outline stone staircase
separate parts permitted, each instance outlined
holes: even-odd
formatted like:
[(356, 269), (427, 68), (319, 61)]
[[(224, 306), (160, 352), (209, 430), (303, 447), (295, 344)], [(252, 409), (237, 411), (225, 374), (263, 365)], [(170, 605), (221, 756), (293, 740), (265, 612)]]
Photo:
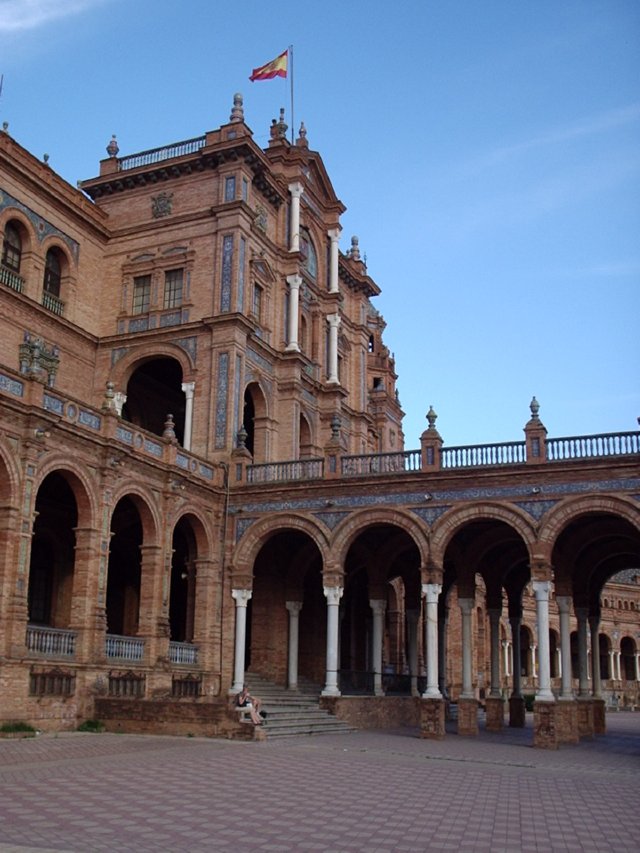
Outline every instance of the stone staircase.
[(290, 691), (256, 674), (247, 673), (246, 679), (250, 692), (261, 700), (262, 704), (261, 710), (266, 712), (267, 718), (263, 726), (263, 731), (269, 740), (278, 738), (327, 734), (342, 734), (351, 732), (356, 730), (319, 707), (320, 686), (301, 680), (297, 691)]

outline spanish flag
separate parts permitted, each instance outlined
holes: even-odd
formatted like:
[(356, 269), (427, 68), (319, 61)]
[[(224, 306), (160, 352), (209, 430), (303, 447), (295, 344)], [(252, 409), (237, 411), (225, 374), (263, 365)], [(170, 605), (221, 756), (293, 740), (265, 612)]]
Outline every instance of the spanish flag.
[(276, 77), (280, 77), (287, 78), (288, 49), (273, 60), (258, 68), (254, 69), (249, 79), (251, 81), (272, 79)]

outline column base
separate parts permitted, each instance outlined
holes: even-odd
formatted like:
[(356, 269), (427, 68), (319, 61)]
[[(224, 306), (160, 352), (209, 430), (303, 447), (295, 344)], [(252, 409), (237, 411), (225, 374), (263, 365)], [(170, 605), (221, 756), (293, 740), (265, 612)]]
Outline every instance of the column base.
[(470, 736), (478, 736), (478, 704), (476, 698), (458, 698), (458, 718), (457, 731), (459, 735)]
[(589, 739), (593, 738), (595, 733), (594, 722), (594, 717), (592, 700), (588, 697), (578, 697), (577, 702), (578, 730), (579, 737)]
[(557, 715), (557, 703), (545, 701), (534, 701), (534, 747), (548, 749), (558, 749)]
[(445, 733), (445, 704), (444, 699), (440, 698), (420, 699), (420, 737), (430, 739), (443, 740)]
[(509, 699), (509, 727), (518, 728), (524, 728), (526, 719), (526, 709), (524, 697), (520, 696), (511, 696)]
[(595, 735), (602, 735), (606, 734), (605, 700), (599, 698), (592, 699), (593, 713), (594, 731)]
[(556, 719), (557, 737), (559, 743), (577, 744), (579, 742), (578, 725), (578, 713), (577, 704), (574, 699), (566, 699), (560, 698), (557, 703)]
[(502, 731), (504, 724), (504, 709), (505, 703), (502, 697), (493, 697), (489, 696), (485, 701), (486, 713), (486, 727), (487, 731)]

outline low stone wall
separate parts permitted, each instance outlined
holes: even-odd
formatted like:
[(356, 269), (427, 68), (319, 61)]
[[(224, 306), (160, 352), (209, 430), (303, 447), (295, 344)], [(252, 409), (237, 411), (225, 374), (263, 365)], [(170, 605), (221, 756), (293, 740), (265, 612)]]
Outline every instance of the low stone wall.
[(419, 727), (421, 723), (420, 699), (416, 697), (394, 697), (386, 696), (382, 697), (364, 696), (341, 696), (339, 697), (321, 697), (320, 705), (341, 720), (357, 728), (365, 729), (390, 728), (401, 726), (412, 726)]
[(240, 721), (237, 712), (227, 699), (200, 701), (195, 700), (115, 698), (100, 697), (95, 699), (94, 715), (109, 732), (144, 734), (190, 735), (245, 740), (263, 739), (263, 733), (259, 727)]

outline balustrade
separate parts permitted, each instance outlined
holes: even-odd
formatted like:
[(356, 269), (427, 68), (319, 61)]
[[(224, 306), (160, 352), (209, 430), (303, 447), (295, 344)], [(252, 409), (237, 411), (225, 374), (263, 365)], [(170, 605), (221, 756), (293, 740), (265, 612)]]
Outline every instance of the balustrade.
[(73, 657), (75, 653), (75, 647), (77, 635), (75, 631), (38, 626), (29, 624), (26, 630), (26, 646), (29, 651), (49, 656), (56, 656)]
[(138, 662), (143, 659), (144, 649), (144, 639), (117, 635), (106, 635), (106, 657), (115, 659)]
[(195, 138), (180, 142), (174, 144), (137, 153), (120, 159), (119, 162), (119, 170), (123, 171), (157, 163), (169, 159), (197, 152), (204, 147), (206, 140), (205, 136)]
[(601, 434), (586, 436), (551, 438), (546, 440), (547, 461), (561, 461), (573, 459), (600, 458), (633, 454), (640, 452), (640, 432), (624, 432), (620, 433)]
[(322, 479), (324, 468), (324, 459), (306, 459), (281, 462), (267, 463), (247, 466), (247, 482), (252, 483)]
[(390, 453), (351, 455), (343, 456), (341, 460), (341, 472), (344, 477), (357, 476), (364, 476), (382, 474), (403, 473), (421, 470), (421, 450), (409, 450)]
[(197, 663), (198, 653), (198, 647), (190, 643), (183, 642), (171, 641), (169, 644), (169, 658), (172, 663), (180, 665), (193, 665)]
[(0, 283), (18, 292), (23, 292), (24, 286), (24, 279), (20, 276), (5, 267), (0, 267)]
[(511, 442), (466, 446), (442, 447), (441, 452), (441, 464), (443, 468), (489, 467), (512, 464), (526, 463), (526, 445), (524, 441), (519, 442)]
[(44, 307), (52, 313), (58, 316), (63, 316), (65, 303), (58, 297), (46, 291), (43, 291), (42, 298), (42, 303)]

